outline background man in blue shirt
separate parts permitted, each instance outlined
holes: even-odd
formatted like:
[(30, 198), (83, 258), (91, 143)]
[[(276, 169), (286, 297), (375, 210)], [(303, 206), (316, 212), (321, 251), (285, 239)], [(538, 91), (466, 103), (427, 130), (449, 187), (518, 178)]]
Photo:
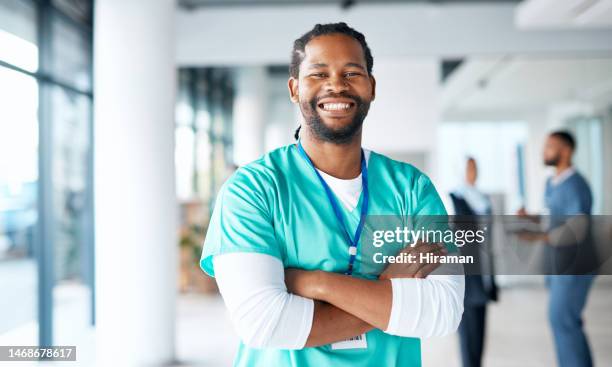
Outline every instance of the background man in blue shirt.
[[(552, 273), (556, 274), (563, 273), (568, 260), (577, 259), (578, 250), (582, 258), (589, 243), (586, 239), (573, 244), (558, 245), (550, 236), (553, 230), (582, 215), (590, 216), (592, 205), (592, 196), (590, 188), (584, 177), (572, 167), (572, 158), (576, 145), (575, 140), (571, 134), (565, 131), (557, 131), (550, 134), (546, 142), (544, 152), (544, 163), (556, 169), (555, 175), (547, 180), (545, 191), (545, 201), (550, 217), (548, 232), (539, 237), (523, 238), (533, 240), (543, 240), (547, 245), (546, 257), (552, 261)], [(582, 312), (586, 304), (588, 293), (596, 275), (551, 275), (547, 277), (547, 284), (550, 290), (549, 311), (549, 318), (554, 337), (557, 357), (560, 366), (592, 366), (592, 359), (587, 339), (582, 326)], [(580, 274), (580, 270), (572, 269), (569, 273)], [(521, 210), (518, 215), (526, 215), (525, 211)]]

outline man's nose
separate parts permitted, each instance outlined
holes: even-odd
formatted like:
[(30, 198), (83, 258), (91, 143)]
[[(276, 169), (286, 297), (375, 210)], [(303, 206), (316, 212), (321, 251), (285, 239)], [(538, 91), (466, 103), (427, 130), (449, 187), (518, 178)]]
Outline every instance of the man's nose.
[(349, 90), (348, 89), (348, 84), (344, 78), (340, 75), (332, 75), (328, 80), (325, 86), (327, 92), (332, 92), (337, 93), (341, 92)]

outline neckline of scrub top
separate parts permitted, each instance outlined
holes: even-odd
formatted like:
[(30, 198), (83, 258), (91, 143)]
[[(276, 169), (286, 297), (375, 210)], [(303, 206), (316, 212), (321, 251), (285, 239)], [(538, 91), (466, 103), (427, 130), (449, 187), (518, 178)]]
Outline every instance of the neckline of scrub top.
[(340, 202), (351, 212), (357, 207), (362, 189), (362, 176), (361, 172), (356, 178), (346, 180), (337, 178), (317, 169), (319, 173), (329, 186)]
[[(358, 176), (352, 179), (341, 179), (330, 175), (315, 167), (315, 168), (332, 190), (335, 196), (342, 204), (345, 210), (352, 214), (359, 206), (362, 200), (362, 172)], [(366, 166), (367, 168), (369, 165), (369, 161), (372, 151), (368, 149), (362, 148), (364, 155)], [(297, 144), (292, 144), (297, 152)]]

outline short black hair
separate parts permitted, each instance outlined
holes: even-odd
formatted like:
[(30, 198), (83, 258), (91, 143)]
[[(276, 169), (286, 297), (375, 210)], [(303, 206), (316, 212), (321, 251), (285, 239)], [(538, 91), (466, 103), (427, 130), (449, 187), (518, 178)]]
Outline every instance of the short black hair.
[(343, 34), (351, 37), (359, 42), (363, 50), (366, 63), (366, 67), (368, 74), (372, 74), (373, 64), (373, 57), (371, 51), (366, 42), (364, 35), (356, 30), (350, 27), (345, 22), (340, 22), (338, 23), (316, 24), (313, 29), (304, 34), (299, 38), (294, 41), (293, 49), (291, 55), (291, 61), (289, 69), (289, 73), (291, 77), (296, 78), (299, 76), (299, 67), (305, 56), (305, 48), (307, 43), (314, 38), (319, 36), (333, 34)]
[(559, 139), (573, 150), (575, 150), (576, 146), (576, 142), (574, 137), (573, 136), (569, 131), (563, 130), (558, 130), (558, 131), (551, 132), (549, 136), (552, 137)]

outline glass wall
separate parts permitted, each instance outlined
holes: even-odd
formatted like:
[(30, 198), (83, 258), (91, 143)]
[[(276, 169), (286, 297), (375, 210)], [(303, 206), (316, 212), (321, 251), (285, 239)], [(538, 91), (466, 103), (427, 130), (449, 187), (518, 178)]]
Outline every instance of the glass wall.
[(197, 264), (201, 250), (202, 241), (214, 202), (214, 195), (223, 183), (235, 169), (232, 154), (232, 114), (234, 90), (231, 68), (187, 68), (179, 70), (179, 81), (176, 111), (176, 130), (175, 134), (176, 144), (175, 158), (177, 193), (181, 208), (181, 262), (180, 287), (182, 291), (193, 290), (207, 291), (214, 286), (214, 281), (202, 276)]
[(590, 185), (593, 196), (593, 206), (592, 210), (593, 214), (603, 214), (604, 190), (604, 162), (603, 117), (597, 116), (577, 116), (566, 121), (566, 126), (573, 132), (577, 142), (576, 149), (573, 162), (578, 169), (587, 179)]
[(0, 320), (0, 345), (43, 345), (67, 343), (78, 332), (92, 323), (93, 241), (91, 186), (92, 140), (91, 1), (49, 1), (3, 0), (0, 4), (0, 282), (3, 298)]
[(214, 200), (213, 193), (217, 191), (220, 186), (234, 169), (232, 154), (232, 116), (233, 92), (231, 70), (216, 68), (205, 68), (203, 69), (180, 69), (179, 74), (179, 82), (178, 97), (176, 109), (176, 147), (177, 193), (180, 200), (198, 200), (208, 204)]
[(38, 47), (36, 33), (36, 9), (33, 3), (13, 0), (0, 2), (0, 78), (0, 289), (3, 295), (0, 305), (0, 344), (5, 345), (13, 343), (38, 344), (37, 302), (38, 298), (37, 262), (35, 255), (36, 249), (34, 237), (38, 217), (37, 202), (38, 178), (38, 81), (33, 75), (15, 70), (12, 66), (34, 74), (38, 69)]

